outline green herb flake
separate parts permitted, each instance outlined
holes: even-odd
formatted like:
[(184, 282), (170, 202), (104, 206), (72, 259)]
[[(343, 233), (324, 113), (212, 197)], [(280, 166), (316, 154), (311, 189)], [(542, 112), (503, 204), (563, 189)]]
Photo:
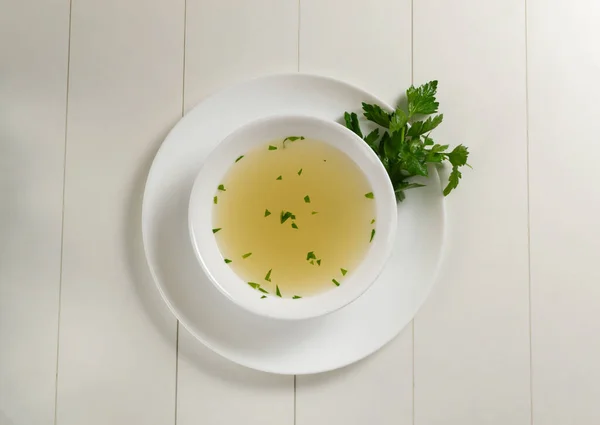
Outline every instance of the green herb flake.
[(305, 140), (305, 137), (301, 136), (290, 136), (286, 138), (282, 141), (284, 142), (288, 141), (293, 142), (297, 140)]
[(225, 258), (224, 261), (227, 265), (228, 264), (232, 262), (232, 260)]
[(307, 257), (306, 259), (307, 261), (312, 259), (316, 259), (316, 257), (313, 251), (307, 253)]
[(294, 299), (300, 299), (303, 297), (295, 295), (291, 298)]
[(371, 243), (374, 237), (376, 232), (375, 229), (372, 229), (370, 239), (369, 243), (370, 241)]
[(302, 173), (303, 169), (302, 168), (297, 172), (297, 173), (299, 177)]
[(366, 192), (365, 197), (369, 199), (374, 199), (374, 194), (371, 192), (367, 193)]
[(311, 201), (310, 202), (310, 198), (307, 194), (304, 198), (304, 202), (306, 203), (310, 203)]
[(218, 186), (218, 190), (221, 191), (226, 191), (226, 190), (223, 184), (221, 184)]
[(267, 209), (265, 209), (264, 216), (265, 217), (269, 216), (270, 214), (271, 216), (271, 212)]
[(332, 281), (336, 286), (340, 286), (340, 284), (336, 279), (332, 279)]
[(281, 293), (279, 289), (278, 285), (276, 285), (276, 294), (278, 297), (282, 297)]
[(257, 289), (261, 286), (257, 283), (253, 282), (247, 282), (249, 286), (250, 286), (254, 289)]
[(315, 261), (314, 260), (310, 260), (310, 264), (313, 265), (315, 264)]
[(298, 229), (298, 227), (295, 222), (292, 222), (291, 227), (295, 229)]
[(213, 234), (217, 233), (219, 231), (223, 229), (221, 228), (213, 228), (212, 230)]
[(216, 196), (214, 196), (213, 200), (214, 204), (217, 204), (218, 202), (218, 197)]
[(345, 276), (347, 274), (347, 270), (343, 268), (340, 269), (340, 270), (343, 276)]
[(265, 280), (269, 282), (271, 282), (271, 276), (270, 278), (272, 271), (272, 269), (270, 269), (267, 273), (264, 279)]
[(375, 223), (375, 219), (373, 218), (370, 223), (370, 224), (374, 224)]
[(245, 155), (242, 155), (238, 157), (235, 161), (236, 163), (241, 160), (244, 156)]
[(260, 299), (263, 299), (268, 298), (266, 297), (268, 296), (264, 295), (260, 297), (262, 298)]
[(248, 253), (247, 253), (243, 255), (242, 256), (243, 259), (245, 259), (251, 256), (253, 254), (250, 252)]
[(286, 221), (291, 218), (292, 220), (296, 218), (295, 217), (291, 212), (287, 211), (282, 211), (280, 215), (280, 221), (282, 225), (285, 221)]
[(260, 287), (259, 286), (258, 290), (263, 293), (268, 294), (268, 290), (267, 292), (264, 288)]
[(316, 261), (317, 265), (319, 265), (320, 267), (321, 263), (321, 259), (319, 259)]
[(277, 150), (278, 148), (276, 146), (270, 145), (268, 146), (268, 150)]
[(312, 213), (310, 214), (315, 215), (319, 213), (316, 211), (312, 211)]
[(281, 175), (277, 177), (276, 180), (282, 180), (282, 176)]

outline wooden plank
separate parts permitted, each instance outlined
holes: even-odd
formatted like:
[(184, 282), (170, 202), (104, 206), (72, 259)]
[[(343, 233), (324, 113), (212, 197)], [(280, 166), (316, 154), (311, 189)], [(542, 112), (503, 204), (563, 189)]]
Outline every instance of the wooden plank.
[(206, 96), (233, 83), (265, 75), (297, 71), (298, 44), (298, 0), (257, 0), (250, 2), (235, 0), (187, 0), (185, 104), (187, 111)]
[(53, 424), (54, 420), (62, 217), (67, 70), (69, 19), (69, 2), (64, 0), (4, 2), (0, 16), (0, 150), (0, 192), (2, 196), (0, 213), (0, 424)]
[(437, 142), (454, 144), (463, 143), (470, 147), (473, 171), (466, 170), (460, 188), (447, 199), (448, 236), (445, 259), (437, 287), (415, 320), (415, 425), (454, 424), (518, 425), (530, 424), (529, 313), (528, 303), (527, 172), (525, 30), (525, 8), (522, 0), (496, 2), (472, 0), (449, 2), (422, 0), (414, 4), (414, 72), (415, 84), (438, 78), (440, 82), (439, 98), (446, 122), (432, 135)]
[(331, 76), (356, 85), (371, 92), (391, 104), (395, 104), (411, 82), (411, 0), (378, 0), (367, 3), (359, 0), (350, 0), (343, 2), (332, 0), (300, 0), (300, 13), (299, 70), (303, 72)]
[[(365, 3), (357, 0), (350, 0), (343, 3), (333, 0), (301, 0), (300, 5), (300, 50), (299, 71), (331, 76), (358, 85), (394, 105), (411, 82), (411, 5), (409, 0), (376, 0), (365, 7)], [(314, 376), (298, 376), (297, 381), (296, 424), (301, 425), (338, 424), (357, 425), (371, 422), (384, 425), (389, 424), (412, 423), (412, 376), (413, 372), (412, 341), (412, 327), (409, 326), (388, 346), (371, 358), (341, 370)]]
[(600, 3), (591, 0), (559, 1), (528, 0), (528, 59), (530, 174), (531, 257), (533, 421), (537, 424), (551, 425), (600, 423), (600, 370), (597, 363), (600, 358), (600, 273), (597, 264), (600, 253), (600, 191), (596, 182), (596, 158), (600, 155), (598, 110), (600, 62), (598, 43), (600, 39)]
[[(185, 105), (188, 110), (208, 94), (233, 83), (266, 74), (297, 71), (297, 52), (298, 16), (297, 1), (261, 0), (250, 2), (227, 0), (216, 2), (205, 0), (187, 0), (187, 12), (185, 86)], [(219, 424), (243, 423), (247, 425), (292, 424), (294, 420), (294, 398), (293, 377), (270, 375), (241, 367), (221, 358), (203, 346), (181, 326), (179, 335), (178, 402), (177, 425), (202, 423)]]
[(63, 273), (58, 382), (57, 424), (168, 424), (175, 422), (175, 346), (176, 320), (169, 318), (163, 333), (154, 323), (163, 311), (151, 309), (143, 293), (154, 285), (140, 270), (144, 269), (143, 259), (139, 258), (140, 200), (150, 161), (166, 133), (181, 115), (182, 102), (184, 1), (161, 0), (107, 1), (79, 0), (73, 3), (67, 143)]

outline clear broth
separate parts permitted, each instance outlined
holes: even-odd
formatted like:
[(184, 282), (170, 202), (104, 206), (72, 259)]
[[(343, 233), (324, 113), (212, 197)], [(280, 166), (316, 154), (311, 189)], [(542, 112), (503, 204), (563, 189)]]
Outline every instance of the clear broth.
[(356, 164), (343, 152), (321, 141), (305, 139), (292, 142), (272, 142), (251, 150), (233, 164), (215, 194), (213, 217), (213, 231), (223, 257), (236, 274), (253, 286), (259, 285), (264, 294), (276, 295), (278, 289), (282, 297), (303, 297), (340, 286), (364, 258), (374, 234), (375, 201), (367, 196), (372, 190), (366, 177)]

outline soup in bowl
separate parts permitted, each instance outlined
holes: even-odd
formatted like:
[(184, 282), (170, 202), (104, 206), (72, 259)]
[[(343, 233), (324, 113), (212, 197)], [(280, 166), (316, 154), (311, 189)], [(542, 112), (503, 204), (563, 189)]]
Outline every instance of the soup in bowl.
[(194, 182), (189, 204), (189, 227), (193, 247), (200, 263), (213, 284), (233, 302), (254, 313), (278, 319), (299, 320), (328, 314), (352, 302), (367, 290), (381, 271), (392, 250), (397, 224), (396, 203), (393, 189), (383, 165), (371, 149), (360, 137), (337, 123), (306, 116), (275, 116), (252, 122), (237, 130), (220, 143), (208, 157)]

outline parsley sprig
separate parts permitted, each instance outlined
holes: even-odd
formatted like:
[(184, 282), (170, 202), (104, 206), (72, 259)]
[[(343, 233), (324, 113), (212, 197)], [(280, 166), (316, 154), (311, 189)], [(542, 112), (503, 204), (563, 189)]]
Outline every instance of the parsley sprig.
[(448, 160), (452, 167), (448, 183), (443, 191), (445, 197), (458, 185), (462, 175), (460, 167), (466, 166), (469, 152), (466, 146), (459, 145), (449, 152), (449, 145), (436, 144), (429, 134), (443, 121), (443, 114), (433, 115), (438, 112), (439, 104), (436, 99), (438, 81), (431, 81), (419, 87), (412, 86), (406, 91), (407, 101), (406, 109), (400, 106), (391, 113), (374, 104), (362, 103), (364, 117), (380, 126), (363, 137), (357, 114), (345, 112), (344, 117), (346, 126), (364, 140), (376, 153), (387, 171), (395, 191), (397, 200), (402, 201), (406, 198), (405, 191), (414, 188), (423, 187), (423, 184), (412, 182), (411, 177), (428, 175), (427, 164), (441, 164)]

